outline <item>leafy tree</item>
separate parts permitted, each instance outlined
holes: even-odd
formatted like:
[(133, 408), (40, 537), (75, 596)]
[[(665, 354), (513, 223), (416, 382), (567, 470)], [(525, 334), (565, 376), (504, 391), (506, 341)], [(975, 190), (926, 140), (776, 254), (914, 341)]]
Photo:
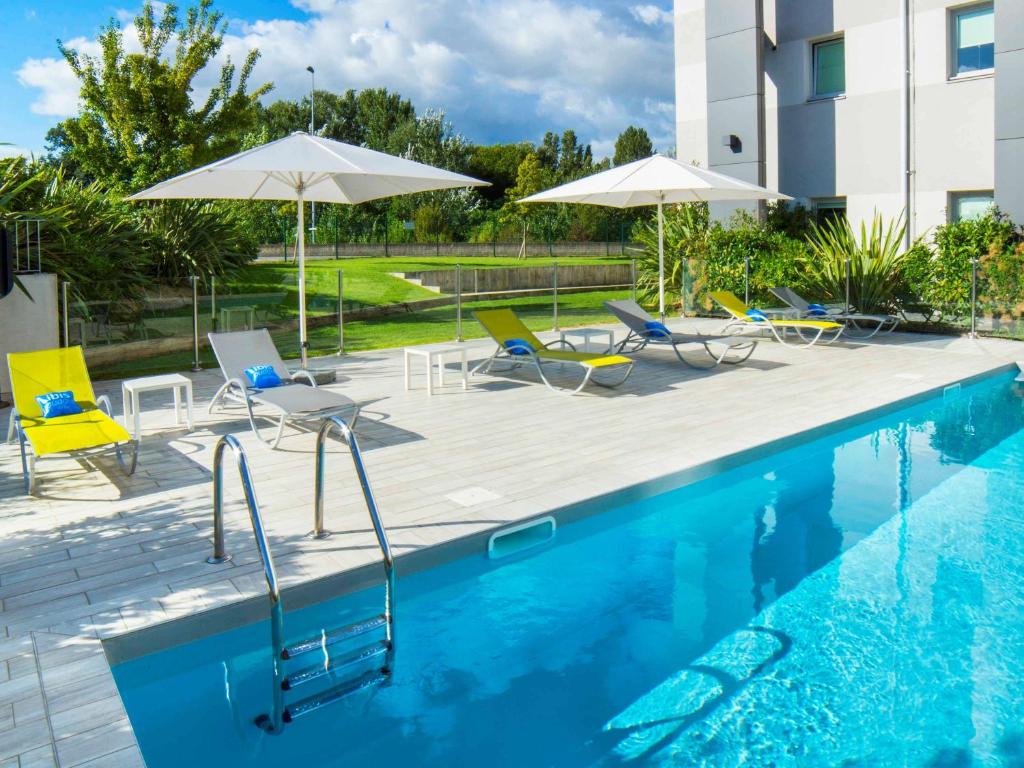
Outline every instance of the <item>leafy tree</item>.
[(146, 1), (134, 24), (143, 52), (125, 54), (123, 29), (113, 20), (99, 33), (100, 56), (89, 56), (59, 43), (60, 50), (81, 83), (82, 113), (59, 124), (47, 137), (51, 156), (64, 161), (86, 178), (102, 180), (124, 190), (134, 190), (238, 151), (244, 135), (255, 126), (258, 98), (270, 90), (269, 83), (249, 92), (247, 84), (259, 54), (251, 50), (239, 71), (229, 59), (221, 69), (217, 83), (200, 107), (192, 103), (193, 81), (221, 49), (226, 28), (221, 13), (212, 11), (212, 0), (199, 0), (198, 5), (188, 8), (182, 21), (174, 4), (164, 5), (158, 21), (152, 2)]
[(485, 200), (493, 204), (502, 202), (505, 198), (507, 190), (516, 184), (518, 169), (525, 157), (533, 152), (533, 146), (526, 141), (512, 144), (478, 145), (470, 147), (467, 165), (467, 174), (488, 182), (493, 186), (480, 188), (479, 193)]
[(527, 242), (531, 225), (535, 228), (551, 223), (553, 205), (545, 204), (522, 204), (514, 201), (541, 191), (550, 185), (551, 171), (543, 166), (539, 153), (531, 153), (523, 159), (517, 171), (516, 184), (508, 190), (509, 201), (503, 208), (503, 220), (518, 222), (522, 228), (522, 243), (519, 256), (524, 259), (527, 254)]
[(615, 166), (621, 165), (652, 156), (654, 152), (653, 145), (649, 136), (645, 129), (634, 126), (629, 126), (616, 138), (613, 160)]

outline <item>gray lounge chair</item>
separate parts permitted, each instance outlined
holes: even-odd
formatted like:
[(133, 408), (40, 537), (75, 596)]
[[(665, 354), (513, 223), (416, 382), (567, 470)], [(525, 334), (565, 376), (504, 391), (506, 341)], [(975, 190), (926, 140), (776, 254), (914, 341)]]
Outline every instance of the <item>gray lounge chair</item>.
[[(638, 352), (649, 346), (670, 346), (680, 361), (689, 366), (704, 369), (716, 367), (719, 363), (736, 364), (745, 361), (752, 354), (758, 343), (755, 339), (736, 337), (705, 337), (700, 335), (672, 332), (666, 335), (663, 331), (650, 329), (647, 324), (656, 320), (635, 302), (631, 300), (605, 301), (605, 307), (629, 328), (629, 334), (618, 344), (616, 352)], [(679, 347), (687, 344), (697, 344), (702, 346), (713, 362), (709, 365), (697, 365), (684, 357)], [(739, 353), (739, 357), (727, 359), (730, 352)]]
[[(209, 407), (211, 414), (216, 405), (222, 401), (245, 405), (253, 433), (272, 449), (277, 447), (286, 423), (318, 422), (330, 416), (348, 413), (348, 423), (354, 426), (359, 414), (359, 405), (347, 397), (338, 393), (318, 388), (312, 375), (304, 369), (291, 373), (283, 362), (267, 330), (259, 329), (251, 331), (212, 333), (208, 335), (213, 350), (225, 379), (224, 383), (216, 393)], [(243, 371), (253, 365), (271, 365), (282, 380), (282, 385), (269, 389), (255, 389)], [(254, 405), (263, 406), (273, 411), (278, 418), (277, 432), (272, 440), (265, 440), (257, 427), (253, 410)]]
[(814, 307), (805, 299), (790, 288), (782, 286), (769, 289), (773, 294), (782, 301), (799, 312), (802, 318), (816, 318), (843, 322), (847, 328), (847, 336), (864, 339), (870, 338), (879, 333), (890, 333), (899, 325), (899, 318), (893, 315), (883, 314), (872, 314), (846, 311), (848, 307), (838, 307), (834, 305), (817, 305), (822, 308), (816, 312)]

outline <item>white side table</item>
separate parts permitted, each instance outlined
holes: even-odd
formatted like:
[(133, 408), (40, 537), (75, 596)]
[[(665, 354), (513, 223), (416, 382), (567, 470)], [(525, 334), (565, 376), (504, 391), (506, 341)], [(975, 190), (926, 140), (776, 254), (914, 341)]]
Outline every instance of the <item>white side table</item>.
[(243, 328), (246, 330), (254, 330), (256, 327), (256, 306), (241, 305), (237, 306), (220, 307), (220, 323), (217, 329), (222, 332), (229, 332), (231, 329), (231, 319), (236, 314), (242, 315), (244, 324)]
[(412, 387), (412, 356), (421, 356), (426, 360), (427, 390), (428, 395), (433, 395), (433, 369), (436, 362), (438, 370), (438, 386), (444, 386), (445, 382), (444, 375), (445, 371), (444, 360), (445, 356), (457, 356), (461, 364), (462, 390), (468, 389), (468, 364), (465, 346), (447, 346), (445, 347), (409, 347), (404, 349), (404, 363), (405, 389), (409, 391)]
[(139, 441), (141, 437), (140, 408), (139, 400), (141, 393), (168, 390), (173, 390), (176, 424), (181, 425), (182, 392), (184, 393), (186, 406), (187, 426), (189, 431), (193, 431), (193, 401), (191, 380), (179, 374), (167, 374), (129, 379), (122, 382), (122, 398), (124, 421), (127, 428), (131, 419), (134, 438)]
[[(575, 337), (583, 339), (582, 349), (579, 351), (589, 352), (594, 351), (602, 353), (611, 353), (614, 347), (614, 330), (599, 329), (591, 328), (577, 328), (560, 331), (560, 338), (563, 342), (567, 340), (567, 337)], [(591, 339), (605, 337), (608, 339), (607, 347), (602, 348), (599, 344), (596, 350), (591, 350)]]

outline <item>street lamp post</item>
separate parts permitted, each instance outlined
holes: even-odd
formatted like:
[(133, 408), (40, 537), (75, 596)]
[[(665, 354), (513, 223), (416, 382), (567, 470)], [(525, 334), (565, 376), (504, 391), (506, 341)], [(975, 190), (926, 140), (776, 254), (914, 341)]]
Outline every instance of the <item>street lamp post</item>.
[[(311, 77), (310, 104), (310, 135), (315, 135), (315, 112), (314, 108), (315, 90), (315, 69), (311, 66), (307, 66), (306, 70), (310, 73)], [(316, 224), (315, 202), (311, 200), (311, 213), (310, 234), (311, 242), (315, 242)]]

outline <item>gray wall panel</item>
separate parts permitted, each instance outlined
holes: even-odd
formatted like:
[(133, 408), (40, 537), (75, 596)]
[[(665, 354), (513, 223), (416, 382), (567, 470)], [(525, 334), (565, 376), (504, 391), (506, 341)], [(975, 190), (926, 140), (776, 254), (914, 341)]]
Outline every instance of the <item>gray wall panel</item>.
[(706, 34), (708, 39), (742, 30), (760, 26), (758, 9), (756, 0), (711, 0), (707, 12)]
[(757, 47), (760, 43), (760, 31), (755, 29), (748, 29), (743, 31), (712, 38), (706, 40), (708, 65), (707, 75), (709, 99), (724, 100), (761, 93), (763, 89), (763, 79), (753, 61)]
[(997, 205), (1017, 223), (1024, 223), (1024, 2), (1008, 2), (1002, 0), (995, 3), (996, 24), (995, 89), (995, 191)]

